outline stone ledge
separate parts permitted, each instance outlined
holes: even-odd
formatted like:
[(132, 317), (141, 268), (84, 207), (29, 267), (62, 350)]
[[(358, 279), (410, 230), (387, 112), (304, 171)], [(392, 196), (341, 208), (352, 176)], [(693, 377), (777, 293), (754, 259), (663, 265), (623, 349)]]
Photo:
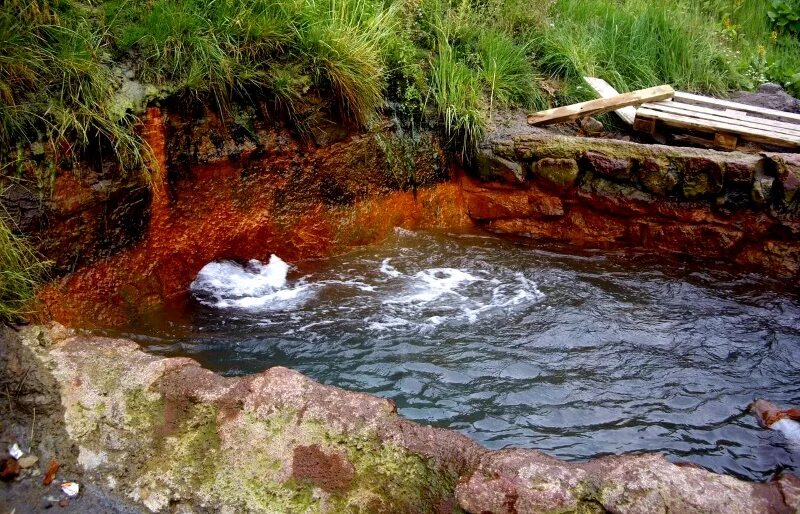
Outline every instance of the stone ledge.
[[(581, 173), (588, 172), (628, 184), (657, 195), (688, 199), (703, 198), (711, 201), (732, 191), (751, 191), (756, 177), (765, 174), (779, 181), (782, 191), (765, 190), (762, 182), (758, 194), (777, 207), (796, 209), (799, 198), (795, 198), (795, 193), (800, 186), (800, 156), (793, 154), (764, 153), (759, 155), (659, 145), (650, 145), (607, 139), (586, 138), (537, 133), (515, 135), (505, 139), (489, 141), (484, 144), (484, 152), (491, 151), (495, 157), (532, 170), (534, 164), (541, 159), (570, 159), (579, 163)], [(497, 173), (481, 168), (481, 174), (497, 177)], [(535, 172), (525, 177), (531, 179)]]
[[(786, 474), (767, 484), (750, 483), (695, 467), (672, 464), (659, 455), (632, 455), (600, 458), (583, 463), (567, 463), (534, 450), (489, 450), (457, 432), (420, 425), (399, 417), (392, 401), (319, 384), (293, 370), (277, 367), (246, 378), (222, 378), (187, 358), (162, 358), (144, 353), (133, 341), (81, 335), (59, 326), (25, 328), (19, 335), (7, 330), (0, 334), (7, 352), (5, 373), (12, 379), (28, 372), (58, 385), (28, 397), (40, 415), (58, 417), (77, 458), (70, 463), (84, 478), (155, 511), (183, 508), (233, 512), (470, 512), (510, 513), (537, 512), (729, 512), (734, 513), (793, 512), (800, 508), (798, 478)], [(57, 456), (68, 463), (70, 454)]]
[[(749, 154), (657, 145), (646, 145), (616, 140), (561, 136), (540, 132), (502, 136), (482, 144), (482, 152), (492, 155), (494, 166), (487, 168), (480, 159), (477, 163), (480, 180), (462, 177), (462, 189), (469, 216), (487, 229), (498, 233), (597, 248), (632, 248), (684, 256), (718, 259), (754, 267), (778, 276), (794, 278), (800, 273), (800, 155), (775, 153)], [(526, 170), (521, 180), (518, 169)]]

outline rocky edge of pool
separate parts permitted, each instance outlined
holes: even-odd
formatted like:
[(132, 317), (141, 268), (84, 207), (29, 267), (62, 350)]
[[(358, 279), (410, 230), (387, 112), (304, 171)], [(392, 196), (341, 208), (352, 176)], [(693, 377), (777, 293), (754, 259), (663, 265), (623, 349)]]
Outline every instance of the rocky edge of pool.
[[(305, 512), (310, 510), (368, 512), (699, 512), (796, 512), (800, 503), (800, 479), (784, 473), (768, 483), (751, 483), (705, 470), (690, 464), (674, 464), (655, 454), (604, 457), (571, 464), (530, 449), (488, 450), (457, 432), (420, 425), (399, 417), (392, 401), (319, 384), (290, 369), (276, 367), (248, 377), (223, 378), (187, 358), (161, 358), (145, 353), (132, 341), (91, 336), (56, 325), (2, 331), (2, 362), (7, 377), (19, 387), (12, 393), (19, 408), (6, 422), (17, 429), (22, 448), (35, 441), (40, 462), (59, 463), (55, 481), (74, 480), (86, 486), (83, 509), (133, 513), (144, 507), (154, 512)], [(48, 501), (29, 491), (27, 504), (31, 513), (45, 508)], [(22, 414), (35, 409), (35, 422)]]

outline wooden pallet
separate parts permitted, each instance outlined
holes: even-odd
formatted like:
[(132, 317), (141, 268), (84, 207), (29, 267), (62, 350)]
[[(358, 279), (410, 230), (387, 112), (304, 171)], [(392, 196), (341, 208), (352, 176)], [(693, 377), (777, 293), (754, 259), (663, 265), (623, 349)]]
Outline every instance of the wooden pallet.
[(682, 136), (687, 141), (704, 144), (726, 150), (734, 150), (740, 141), (748, 141), (786, 148), (800, 148), (800, 115), (758, 107), (681, 92), (676, 92), (671, 100), (643, 104), (636, 111), (634, 128), (657, 136), (662, 133), (664, 128), (711, 135), (713, 140), (691, 135)]

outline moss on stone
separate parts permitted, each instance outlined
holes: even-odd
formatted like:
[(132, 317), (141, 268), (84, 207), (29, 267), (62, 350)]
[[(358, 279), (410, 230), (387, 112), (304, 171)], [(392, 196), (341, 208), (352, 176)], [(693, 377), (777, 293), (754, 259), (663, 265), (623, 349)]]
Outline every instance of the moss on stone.
[(135, 388), (125, 392), (125, 402), (126, 424), (128, 428), (138, 432), (149, 430), (164, 424), (164, 402), (162, 396), (157, 393), (145, 390), (144, 388)]
[(579, 176), (580, 171), (576, 159), (552, 158), (543, 158), (533, 164), (532, 169), (534, 176), (551, 186), (560, 189), (568, 189), (574, 186)]
[(354, 489), (346, 499), (345, 507), (356, 512), (387, 512), (408, 511), (424, 513), (434, 511), (437, 502), (453, 499), (457, 476), (444, 470), (437, 470), (429, 460), (390, 443), (380, 441), (376, 437), (366, 434), (357, 436), (328, 436), (329, 444), (345, 450), (356, 471)]

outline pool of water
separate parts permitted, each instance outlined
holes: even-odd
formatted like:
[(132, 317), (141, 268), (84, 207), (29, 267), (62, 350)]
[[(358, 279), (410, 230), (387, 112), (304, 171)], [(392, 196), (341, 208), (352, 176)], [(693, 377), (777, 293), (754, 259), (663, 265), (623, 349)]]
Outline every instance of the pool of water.
[(130, 330), (149, 351), (165, 355), (190, 355), (212, 369), (231, 376), (254, 373), (276, 365), (294, 368), (321, 382), (394, 399), (402, 415), (418, 421), (459, 430), (491, 448), (530, 447), (573, 461), (611, 453), (659, 450), (673, 460), (691, 461), (716, 471), (761, 480), (782, 469), (800, 470), (800, 455), (776, 432), (761, 429), (745, 407), (755, 398), (766, 398), (780, 404), (800, 405), (800, 298), (790, 285), (733, 269), (705, 270), (709, 266), (688, 265), (640, 255), (546, 251), (476, 234), (414, 233), (400, 230), (386, 243), (327, 260), (287, 266), (277, 257), (266, 263), (211, 263), (192, 285), (194, 299), (188, 314)]

